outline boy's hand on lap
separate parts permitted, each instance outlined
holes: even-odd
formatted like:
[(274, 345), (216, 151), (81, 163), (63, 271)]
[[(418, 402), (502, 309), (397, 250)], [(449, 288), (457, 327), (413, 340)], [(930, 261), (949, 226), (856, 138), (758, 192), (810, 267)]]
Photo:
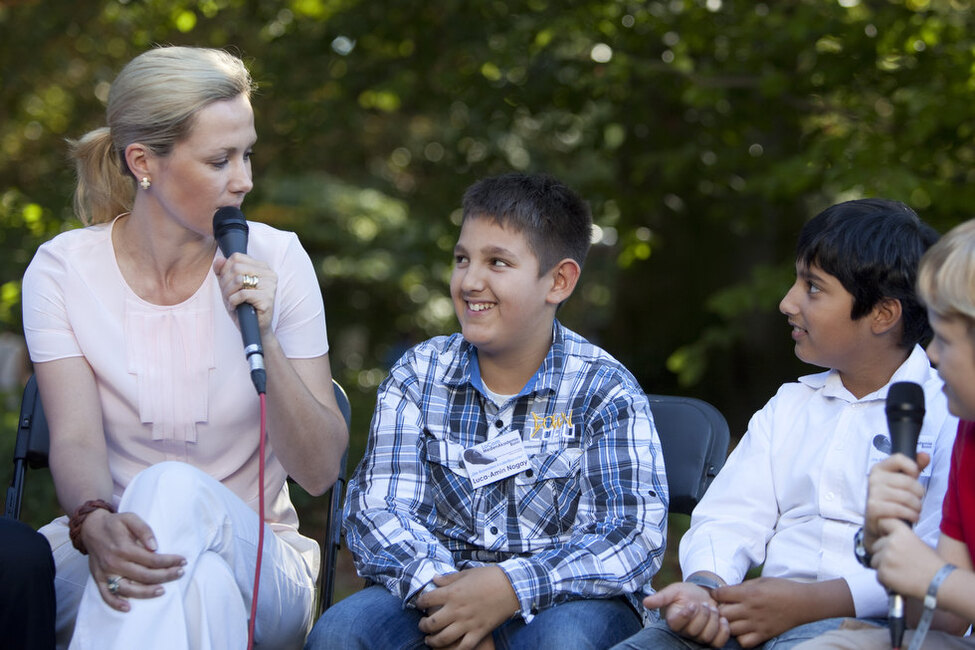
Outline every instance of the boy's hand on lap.
[(498, 566), (468, 569), (434, 578), (435, 589), (421, 595), (416, 602), (417, 609), (428, 610), (428, 614), (420, 620), (419, 629), (427, 635), (425, 642), (433, 648), (449, 648), (487, 650), (493, 648), (492, 631), (519, 610), (519, 602), (506, 575)]
[[(472, 650), (495, 650), (495, 646), (492, 635), (488, 633)], [(456, 650), (463, 647), (468, 647), (466, 646), (462, 646), (460, 642), (446, 646), (445, 650)]]
[(721, 647), (726, 643), (730, 636), (729, 622), (720, 615), (716, 601), (712, 598), (708, 590), (695, 584), (681, 582), (671, 584), (643, 600), (643, 605), (649, 609), (664, 609), (666, 621), (671, 630), (698, 643)]
[(721, 615), (729, 621), (731, 633), (744, 648), (752, 647), (807, 621), (800, 617), (804, 611), (802, 591), (803, 583), (786, 579), (762, 577), (746, 581), (738, 585), (722, 587), (714, 591), (714, 598), (718, 602)]

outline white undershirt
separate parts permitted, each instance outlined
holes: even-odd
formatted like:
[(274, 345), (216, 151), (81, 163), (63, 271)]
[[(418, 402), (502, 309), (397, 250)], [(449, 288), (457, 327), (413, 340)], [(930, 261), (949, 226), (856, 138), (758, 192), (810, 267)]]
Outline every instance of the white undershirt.
[(492, 390), (484, 383), (482, 378), (482, 386), (487, 397), (499, 407), (506, 403), (510, 399), (515, 396), (513, 394), (509, 394), (507, 395), (498, 393)]

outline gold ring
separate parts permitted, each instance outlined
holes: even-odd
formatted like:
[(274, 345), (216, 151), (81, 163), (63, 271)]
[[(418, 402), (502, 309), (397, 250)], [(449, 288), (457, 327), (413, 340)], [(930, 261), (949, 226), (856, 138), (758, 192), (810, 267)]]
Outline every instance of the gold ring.
[(259, 283), (259, 279), (257, 275), (244, 274), (242, 281), (242, 288), (249, 290), (253, 290), (258, 288)]
[(119, 593), (122, 578), (119, 576), (112, 576), (107, 579), (107, 588), (111, 594), (116, 595)]

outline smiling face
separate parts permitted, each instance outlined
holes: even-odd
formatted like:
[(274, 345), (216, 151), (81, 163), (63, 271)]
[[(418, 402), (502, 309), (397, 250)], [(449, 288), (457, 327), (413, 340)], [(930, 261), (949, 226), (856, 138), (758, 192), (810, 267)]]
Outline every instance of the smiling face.
[(224, 206), (240, 206), (246, 195), (252, 188), (251, 152), (257, 138), (252, 107), (244, 94), (233, 99), (214, 102), (197, 113), (188, 137), (176, 144), (168, 156), (155, 156), (149, 152), (146, 163), (153, 186), (148, 191), (158, 207), (169, 219), (200, 235), (212, 235), (212, 217), (217, 208)]
[(804, 362), (825, 368), (837, 369), (842, 373), (848, 369), (859, 367), (864, 354), (870, 354), (871, 348), (865, 344), (871, 339), (870, 314), (856, 320), (851, 318), (854, 299), (837, 278), (824, 271), (816, 264), (805, 265), (796, 263), (796, 280), (778, 306), (791, 324), (796, 356)]
[(927, 349), (928, 356), (944, 382), (943, 391), (947, 397), (949, 412), (965, 420), (975, 420), (975, 348), (968, 322), (960, 317), (944, 318), (929, 310), (928, 316), (934, 335)]
[(539, 274), (539, 263), (523, 234), (501, 226), (489, 217), (477, 217), (464, 220), (454, 252), (455, 260), (450, 282), (451, 297), (464, 338), (478, 348), (479, 358), (489, 357), (496, 363), (537, 358), (539, 364), (550, 346), (557, 301), (565, 297), (553, 294), (553, 278), (551, 273)]

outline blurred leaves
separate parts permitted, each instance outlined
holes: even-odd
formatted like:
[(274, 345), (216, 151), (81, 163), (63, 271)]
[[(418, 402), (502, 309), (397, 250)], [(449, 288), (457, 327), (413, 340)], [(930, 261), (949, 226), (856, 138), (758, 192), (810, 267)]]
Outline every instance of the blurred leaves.
[[(969, 0), (798, 0), (780, 3), (721, 0), (466, 0), (287, 0), (18, 1), (0, 7), (0, 326), (19, 332), (18, 281), (38, 244), (62, 229), (76, 226), (71, 213), (72, 171), (66, 161), (64, 140), (101, 125), (108, 86), (123, 63), (156, 42), (226, 47), (244, 56), (261, 88), (254, 100), (260, 138), (254, 163), (257, 186), (245, 205), (247, 216), (298, 232), (319, 270), (326, 301), (334, 372), (352, 391), (357, 410), (367, 412), (386, 367), (411, 343), (455, 328), (446, 286), (462, 191), (476, 178), (515, 169), (547, 171), (561, 177), (591, 202), (598, 229), (581, 285), (559, 317), (627, 363), (648, 391), (696, 393), (723, 408), (736, 431), (779, 383), (801, 373), (776, 304), (790, 281), (795, 237), (806, 218), (837, 200), (877, 194), (906, 201), (942, 231), (968, 217), (975, 198), (974, 21)], [(362, 437), (368, 417), (356, 418)]]

